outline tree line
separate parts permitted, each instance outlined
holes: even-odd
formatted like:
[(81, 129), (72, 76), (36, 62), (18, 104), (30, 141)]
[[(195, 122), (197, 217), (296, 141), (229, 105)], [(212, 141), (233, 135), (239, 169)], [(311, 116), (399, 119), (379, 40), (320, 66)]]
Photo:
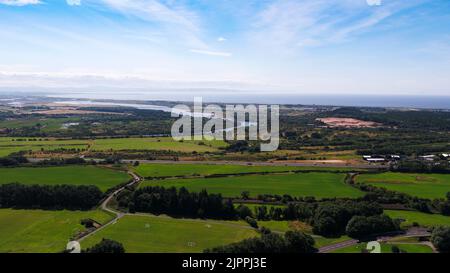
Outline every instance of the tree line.
[(238, 254), (247, 253), (314, 253), (318, 251), (314, 246), (315, 242), (313, 238), (310, 236), (301, 232), (295, 231), (288, 231), (283, 236), (273, 233), (266, 229), (260, 237), (246, 239), (240, 242), (234, 243), (228, 245), (216, 247), (211, 249), (206, 249), (204, 253), (234, 253)]
[(371, 202), (346, 200), (337, 200), (332, 201), (308, 203), (304, 202), (300, 203), (291, 203), (284, 207), (277, 207), (257, 206), (253, 213), (246, 205), (241, 205), (236, 209), (240, 218), (245, 220), (252, 226), (257, 227), (257, 224), (250, 220), (249, 217), (260, 221), (277, 220), (275, 221), (286, 220), (288, 221), (297, 220), (310, 224), (313, 228), (313, 233), (327, 237), (338, 237), (345, 234), (357, 238), (369, 236), (373, 234), (395, 231), (399, 230), (399, 223), (383, 214), (383, 209), (379, 204)]
[(57, 210), (63, 209), (74, 210), (88, 210), (93, 208), (100, 202), (104, 195), (97, 186), (92, 186), (60, 185), (25, 185), (17, 183), (0, 185), (0, 207), (3, 208), (40, 209)]
[(224, 200), (220, 194), (208, 194), (206, 190), (196, 193), (191, 193), (184, 187), (177, 189), (174, 187), (169, 188), (159, 187), (144, 187), (132, 192), (124, 193), (118, 196), (119, 205), (128, 205), (130, 212), (147, 212), (155, 214), (166, 214), (174, 216), (179, 216), (195, 218), (230, 219), (235, 219), (237, 215), (236, 211), (231, 200)]

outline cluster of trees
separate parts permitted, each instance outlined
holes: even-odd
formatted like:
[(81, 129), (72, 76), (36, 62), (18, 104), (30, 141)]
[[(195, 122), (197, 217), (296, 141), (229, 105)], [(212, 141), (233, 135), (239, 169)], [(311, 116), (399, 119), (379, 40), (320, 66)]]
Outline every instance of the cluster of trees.
[[(448, 137), (446, 133), (449, 129), (448, 121), (450, 113), (441, 111), (393, 111), (384, 109), (343, 107), (335, 110), (323, 109), (309, 115), (281, 115), (280, 120), (280, 130), (282, 138), (280, 145), (280, 149), (292, 150), (301, 149), (307, 146), (320, 146), (327, 150), (339, 151), (344, 150), (357, 150), (357, 154), (379, 154), (388, 155), (392, 154), (409, 155), (441, 152), (449, 150)], [(353, 118), (381, 123), (383, 126), (376, 128), (313, 128), (307, 125), (314, 124), (318, 126), (322, 125), (315, 118), (334, 117)], [(429, 134), (432, 129), (433, 133)]]
[(251, 142), (243, 140), (238, 140), (240, 141), (233, 141), (229, 143), (225, 150), (228, 152), (260, 152), (260, 148), (259, 143), (258, 143), (254, 141)]
[(442, 227), (437, 227), (433, 229), (432, 234), (430, 240), (433, 244), (438, 250), (439, 252), (444, 253), (450, 253), (450, 227), (446, 227), (440, 226)]
[(5, 157), (1, 157), (0, 160), (0, 166), (3, 167), (13, 167), (18, 166), (21, 164), (28, 163), (28, 159), (23, 156), (19, 154), (12, 154), (12, 155)]
[(377, 234), (381, 234), (401, 230), (398, 222), (393, 220), (386, 215), (375, 215), (367, 217), (363, 216), (354, 216), (348, 223), (346, 227), (346, 234), (353, 238), (364, 238), (370, 235)]
[(155, 214), (167, 214), (169, 215), (196, 218), (229, 219), (234, 219), (238, 216), (231, 200), (224, 200), (220, 194), (208, 194), (206, 190), (196, 193), (192, 193), (183, 187), (177, 190), (175, 187), (168, 188), (160, 187), (145, 187), (137, 190), (133, 193), (131, 191), (127, 194), (123, 194), (118, 197), (119, 204), (128, 204), (130, 212), (149, 212)]
[(56, 185), (55, 186), (45, 185), (26, 185), (16, 183), (0, 185), (0, 208), (16, 208), (39, 209), (50, 209), (87, 210), (91, 209), (98, 204), (103, 197), (103, 193), (95, 186)]
[(123, 245), (120, 243), (116, 241), (108, 239), (103, 238), (101, 242), (93, 246), (92, 247), (82, 251), (82, 253), (101, 253), (116, 254), (120, 254), (125, 253), (125, 249)]
[[(58, 129), (50, 130), (41, 123), (37, 123), (30, 125), (28, 116), (13, 116), (18, 125), (5, 128), (0, 134), (13, 137), (38, 137), (42, 138), (49, 137), (71, 137), (75, 138), (82, 137), (109, 136), (152, 135), (170, 135), (171, 125), (175, 119), (171, 117), (170, 113), (154, 110), (146, 110), (122, 107), (87, 107), (80, 110), (103, 112), (96, 115), (83, 116), (66, 114), (48, 116), (46, 115), (39, 115), (46, 118), (49, 121), (65, 123), (65, 119), (70, 116), (73, 120), (79, 123), (77, 126), (71, 126), (66, 129)], [(104, 113), (122, 113), (125, 115), (110, 114), (110, 115)], [(22, 125), (20, 121), (24, 121)]]
[(56, 158), (46, 159), (35, 163), (35, 165), (40, 166), (53, 166), (72, 165), (80, 165), (89, 163), (93, 163), (91, 162), (87, 162), (85, 159), (77, 157), (72, 157), (74, 158)]
[[(256, 199), (265, 202), (280, 202), (286, 204), (290, 202), (311, 202), (309, 203), (317, 202), (316, 198), (312, 196), (300, 197), (294, 197), (288, 194), (281, 195), (273, 194), (259, 194)], [(246, 199), (242, 194), (243, 199)]]
[(338, 237), (346, 233), (346, 229), (349, 222), (354, 216), (361, 216), (368, 217), (383, 214), (383, 209), (377, 203), (346, 201), (344, 202), (329, 202), (321, 203), (315, 210), (311, 222), (314, 233), (327, 237)]
[(295, 231), (288, 231), (283, 236), (273, 233), (266, 229), (259, 239), (258, 237), (243, 240), (240, 242), (205, 250), (204, 253), (234, 253), (238, 254), (255, 253), (314, 253), (318, 251), (314, 246), (315, 242), (313, 238), (310, 236), (301, 232)]
[[(333, 200), (335, 201), (290, 203), (285, 207), (277, 207), (257, 206), (253, 212), (245, 205), (241, 205), (236, 208), (238, 215), (241, 219), (246, 219), (249, 224), (253, 226), (248, 219), (254, 218), (261, 221), (274, 220), (299, 220), (311, 224), (313, 228), (313, 233), (328, 237), (337, 237), (346, 234), (359, 237), (364, 236), (368, 236), (372, 234), (398, 230), (399, 228), (398, 224), (387, 216), (382, 215), (383, 209), (379, 204), (372, 202), (349, 200)], [(363, 221), (365, 225), (362, 225)]]

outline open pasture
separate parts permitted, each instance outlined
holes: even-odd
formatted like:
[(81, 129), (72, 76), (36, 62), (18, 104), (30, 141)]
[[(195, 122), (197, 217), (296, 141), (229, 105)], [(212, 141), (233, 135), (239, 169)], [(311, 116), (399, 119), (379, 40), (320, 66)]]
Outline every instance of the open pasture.
[(89, 218), (103, 224), (111, 220), (112, 216), (100, 210), (80, 212), (82, 211), (56, 211), (0, 209), (0, 253), (53, 253), (63, 251), (72, 237), (85, 229), (79, 222), (83, 219)]
[[(166, 164), (152, 163), (150, 164), (141, 164), (133, 169), (141, 176), (144, 177), (160, 177), (183, 176), (199, 176), (236, 174), (280, 172), (298, 171), (321, 170), (327, 171), (329, 169), (317, 167), (278, 166), (264, 166), (250, 165), (210, 164)], [(339, 171), (340, 169), (336, 168), (329, 171)]]
[(364, 174), (357, 176), (356, 180), (357, 182), (370, 184), (379, 187), (383, 187), (389, 190), (401, 192), (414, 196), (431, 199), (438, 198), (445, 198), (446, 194), (450, 191), (450, 175), (446, 174), (403, 173), (385, 172), (387, 173), (371, 174)]
[(345, 174), (311, 172), (311, 173), (264, 175), (251, 175), (231, 177), (213, 178), (183, 179), (172, 179), (149, 181), (144, 181), (140, 187), (147, 186), (184, 187), (193, 192), (198, 192), (205, 189), (210, 193), (219, 193), (226, 197), (239, 197), (243, 191), (249, 191), (251, 197), (255, 197), (260, 194), (268, 194), (277, 195), (289, 194), (292, 196), (313, 196), (319, 198), (344, 197), (358, 197), (364, 195), (360, 191), (344, 183)]
[(212, 152), (216, 151), (221, 147), (226, 147), (226, 143), (222, 141), (176, 141), (169, 137), (160, 137), (156, 138), (128, 138), (106, 139), (99, 139), (95, 140), (91, 150), (94, 151), (106, 151), (110, 150), (114, 151), (123, 150), (164, 150), (178, 152), (185, 152), (189, 153), (194, 151), (199, 153), (206, 152)]
[(109, 226), (81, 242), (82, 248), (87, 248), (99, 242), (104, 238), (115, 240), (121, 242), (128, 253), (190, 253), (201, 252), (205, 249), (237, 242), (247, 238), (258, 236), (258, 233), (247, 225), (239, 224), (234, 224), (228, 221), (199, 220), (191, 219), (177, 219), (164, 216), (138, 215), (132, 216), (128, 215), (118, 220), (118, 222)]
[(25, 137), (18, 138), (2, 137), (0, 140), (0, 157), (4, 156), (8, 156), (9, 154), (22, 151), (25, 152), (50, 151), (61, 150), (63, 149), (68, 150), (87, 149), (89, 141), (87, 140), (70, 140), (66, 139), (62, 140), (49, 138), (23, 138)]
[(129, 175), (124, 172), (117, 171), (110, 169), (92, 166), (64, 166), (60, 167), (42, 167), (0, 168), (0, 184), (3, 184), (17, 182), (23, 184), (57, 185), (60, 184), (85, 185), (96, 185), (100, 190), (104, 191), (117, 185), (126, 182), (130, 179)]
[(402, 227), (407, 227), (412, 226), (415, 222), (422, 226), (428, 227), (437, 226), (450, 226), (450, 216), (446, 216), (437, 214), (430, 214), (413, 211), (390, 210), (386, 210), (383, 212), (392, 218), (400, 219), (403, 220), (401, 224)]

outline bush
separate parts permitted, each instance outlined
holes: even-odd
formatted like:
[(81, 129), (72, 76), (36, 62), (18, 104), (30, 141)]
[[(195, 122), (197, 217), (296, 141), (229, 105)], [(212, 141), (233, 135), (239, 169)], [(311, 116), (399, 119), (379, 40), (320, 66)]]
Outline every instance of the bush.
[(244, 219), (246, 219), (248, 217), (253, 217), (253, 213), (252, 213), (251, 209), (244, 205), (239, 205), (236, 210), (238, 210), (237, 211), (239, 218)]
[(376, 216), (372, 216), (368, 217), (362, 216), (354, 216), (348, 223), (346, 230), (347, 235), (351, 237), (360, 239), (371, 235), (380, 234), (388, 232), (391, 232), (399, 230), (399, 225), (388, 216), (385, 215)]
[(258, 228), (258, 224), (256, 220), (253, 218), (249, 216), (248, 215), (245, 219), (246, 222), (252, 227), (256, 229)]
[(241, 254), (254, 253), (314, 253), (318, 251), (314, 246), (314, 239), (310, 236), (301, 232), (295, 231), (287, 231), (283, 238), (281, 235), (269, 232), (263, 233), (260, 238), (257, 237), (244, 240), (240, 242), (228, 245), (205, 250), (206, 253), (237, 253)]
[(440, 252), (445, 253), (450, 253), (450, 227), (435, 227), (433, 231), (430, 239), (433, 244)]
[(116, 241), (107, 239), (102, 239), (102, 241), (92, 247), (82, 252), (87, 253), (103, 253), (118, 254), (125, 253), (125, 250), (122, 244)]

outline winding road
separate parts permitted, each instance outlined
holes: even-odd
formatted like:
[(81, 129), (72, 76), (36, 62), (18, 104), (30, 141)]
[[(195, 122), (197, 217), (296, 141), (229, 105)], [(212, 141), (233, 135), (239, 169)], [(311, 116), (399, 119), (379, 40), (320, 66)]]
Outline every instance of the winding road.
[(91, 232), (87, 233), (80, 237), (79, 237), (77, 241), (80, 242), (85, 239), (96, 233), (109, 226), (115, 223), (126, 214), (122, 212), (114, 210), (108, 207), (108, 204), (111, 200), (113, 198), (119, 193), (126, 188), (130, 186), (134, 186), (136, 184), (140, 183), (142, 180), (142, 178), (133, 172), (129, 171), (128, 173), (133, 177), (133, 180), (129, 183), (121, 187), (113, 192), (101, 203), (100, 208), (105, 211), (107, 212), (115, 215), (115, 217), (107, 223), (98, 228), (91, 231)]

